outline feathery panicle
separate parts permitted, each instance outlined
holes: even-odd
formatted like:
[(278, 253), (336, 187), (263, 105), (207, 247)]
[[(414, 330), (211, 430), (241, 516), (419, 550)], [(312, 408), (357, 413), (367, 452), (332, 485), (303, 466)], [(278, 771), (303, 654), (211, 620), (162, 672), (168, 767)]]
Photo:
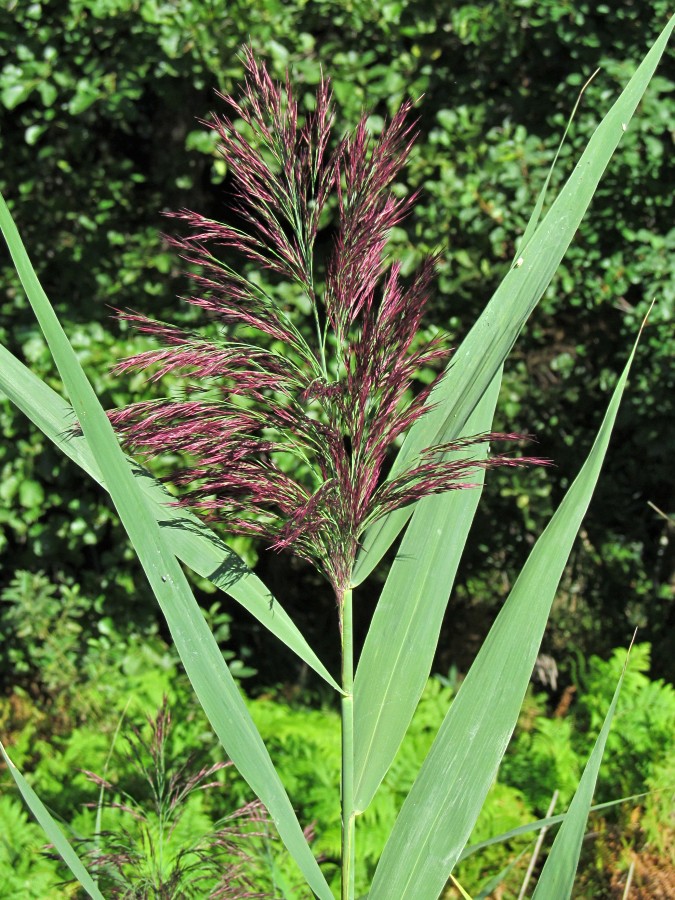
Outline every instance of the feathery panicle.
[[(398, 262), (388, 267), (385, 252), (390, 231), (409, 211), (415, 195), (399, 200), (390, 189), (408, 158), (414, 137), (406, 103), (375, 140), (369, 134), (364, 116), (354, 131), (329, 151), (334, 116), (329, 83), (321, 80), (313, 113), (301, 124), (290, 84), (276, 84), (248, 49), (245, 56), (247, 76), (241, 101), (223, 96), (233, 118), (215, 115), (213, 123), (237, 193), (235, 210), (245, 230), (184, 210), (174, 215), (188, 225), (189, 236), (172, 240), (187, 262), (199, 268), (190, 302), (225, 326), (222, 339), (211, 339), (129, 312), (120, 314), (140, 330), (157, 338), (160, 347), (120, 362), (116, 371), (150, 370), (153, 380), (171, 372), (208, 386), (199, 400), (145, 402), (109, 414), (128, 449), (149, 457), (168, 450), (185, 454), (186, 464), (170, 478), (181, 488), (181, 503), (237, 532), (262, 536), (276, 549), (290, 549), (325, 573), (340, 599), (349, 582), (360, 536), (369, 525), (391, 510), (430, 494), (469, 486), (472, 473), (488, 467), (541, 461), (498, 456), (481, 462), (449, 460), (444, 455), (488, 441), (517, 440), (519, 435), (489, 434), (429, 449), (396, 479), (381, 480), (391, 444), (422, 414), (433, 384), (408, 399), (417, 370), (448, 358), (440, 340), (419, 348), (416, 338), (437, 262), (429, 257), (407, 287), (402, 281)], [(294, 283), (305, 293), (313, 312), (316, 337), (312, 343), (263, 287), (217, 257), (218, 248), (228, 249)], [(337, 228), (322, 295), (318, 295), (314, 273), (314, 245), (321, 215), (331, 194), (337, 199)]]
[[(150, 733), (146, 739), (140, 728), (132, 725), (128, 737), (127, 762), (134, 774), (132, 781), (144, 786), (139, 796), (88, 770), (81, 770), (99, 788), (107, 811), (108, 829), (82, 842), (107, 896), (200, 897), (240, 900), (270, 896), (255, 887), (258, 864), (258, 839), (269, 840), (270, 822), (262, 803), (254, 801), (232, 810), (210, 830), (190, 843), (175, 847), (175, 831), (189, 807), (190, 800), (195, 791), (224, 790), (218, 773), (232, 765), (230, 761), (199, 764), (195, 755), (185, 756), (169, 737), (172, 725), (166, 696), (155, 718), (148, 718)], [(86, 805), (98, 809), (100, 802)]]

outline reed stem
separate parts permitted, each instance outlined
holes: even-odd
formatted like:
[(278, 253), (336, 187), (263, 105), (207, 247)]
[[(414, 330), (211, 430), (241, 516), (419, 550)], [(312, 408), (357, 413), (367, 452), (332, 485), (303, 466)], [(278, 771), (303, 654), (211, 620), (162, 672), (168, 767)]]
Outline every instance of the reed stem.
[(341, 597), (340, 612), (342, 651), (342, 686), (344, 693), (341, 703), (342, 735), (342, 772), (341, 795), (342, 829), (342, 883), (341, 900), (353, 900), (355, 879), (354, 867), (355, 861), (354, 763), (353, 660), (352, 591), (348, 588)]

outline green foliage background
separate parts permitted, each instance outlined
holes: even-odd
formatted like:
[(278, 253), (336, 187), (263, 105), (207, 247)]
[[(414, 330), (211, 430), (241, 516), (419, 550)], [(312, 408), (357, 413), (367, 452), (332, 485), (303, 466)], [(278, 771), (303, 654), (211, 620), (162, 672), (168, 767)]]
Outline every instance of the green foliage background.
[[(138, 348), (138, 340), (111, 320), (111, 307), (130, 307), (174, 320), (187, 315), (174, 298), (184, 287), (178, 264), (161, 237), (164, 211), (186, 206), (219, 216), (228, 200), (228, 175), (199, 119), (219, 106), (213, 90), (231, 91), (243, 75), (237, 52), (248, 39), (281, 78), (289, 67), (306, 105), (323, 68), (332, 78), (343, 132), (368, 108), (375, 131), (407, 96), (418, 100), (420, 136), (402, 189), (422, 189), (414, 215), (392, 234), (392, 249), (410, 273), (426, 251), (443, 247), (437, 291), (427, 320), (449, 331), (454, 344), (465, 334), (511, 262), (521, 233), (581, 85), (599, 65), (553, 178), (559, 185), (608, 104), (667, 18), (667, 2), (570, 3), (557, 0), (461, 3), (370, 0), (160, 2), (156, 0), (48, 0), (32, 3), (8, 1), (0, 12), (0, 186), (8, 198), (44, 284), (105, 405), (122, 405), (147, 390), (139, 380), (112, 378), (112, 362)], [(672, 510), (668, 448), (673, 446), (672, 306), (675, 233), (672, 223), (672, 61), (665, 61), (599, 190), (588, 218), (508, 365), (497, 425), (537, 435), (537, 452), (554, 460), (556, 470), (493, 473), (449, 614), (458, 627), (448, 628), (438, 666), (466, 668), (525, 555), (586, 451), (607, 391), (653, 296), (658, 302), (636, 360), (634, 377), (601, 485), (564, 579), (545, 647), (567, 669), (569, 647), (601, 651), (623, 642), (636, 624), (653, 644), (655, 672), (673, 678), (672, 533), (647, 502)], [(85, 598), (94, 629), (101, 616), (127, 628), (133, 603), (133, 630), (155, 631), (155, 611), (107, 501), (6, 404), (0, 407), (0, 578), (6, 587), (16, 569), (43, 570), (54, 583)], [(53, 378), (49, 355), (7, 262), (1, 270), (0, 338), (43, 376)], [(263, 555), (259, 563), (266, 581), (297, 585), (285, 602), (319, 643), (333, 614), (329, 604), (307, 611), (303, 596), (323, 589), (288, 561)], [(270, 658), (259, 634), (245, 621), (242, 642), (257, 656)], [(297, 679), (284, 658), (267, 671), (261, 658), (262, 678)], [(258, 548), (239, 544), (252, 560)]]
[[(152, 767), (148, 753), (129, 752), (135, 743), (130, 726), (136, 724), (147, 742), (150, 736), (145, 714), (153, 718), (165, 694), (174, 719), (163, 758), (167, 773), (193, 775), (203, 766), (219, 761), (221, 752), (174, 658), (152, 666), (152, 674), (134, 680), (129, 668), (134, 652), (127, 653), (125, 677), (116, 681), (130, 693), (112, 689), (109, 679), (91, 680), (86, 691), (92, 708), (105, 705), (105, 717), (99, 720), (88, 711), (88, 721), (62, 731), (28, 699), (0, 700), (0, 727), (5, 733), (8, 714), (14, 726), (12, 758), (23, 770), (32, 770), (31, 783), (78, 843), (92, 838), (99, 791), (81, 768), (105, 777), (111, 786), (104, 799), (102, 849), (125, 832), (138, 841), (139, 827), (125, 810), (110, 805), (119, 802), (146, 816), (151, 833), (156, 827), (153, 793), (138, 771), (138, 763)], [(656, 794), (592, 815), (590, 826), (597, 840), (588, 844), (575, 896), (593, 898), (612, 897), (611, 881), (637, 850), (646, 861), (651, 857), (643, 845), (660, 850), (660, 866), (667, 865), (672, 829), (672, 754), (670, 748), (675, 692), (670, 685), (648, 679), (650, 645), (635, 645), (596, 795), (598, 803), (656, 788)], [(546, 696), (528, 691), (520, 722), (469, 844), (478, 843), (545, 816), (553, 789), (561, 790), (556, 812), (567, 806), (597, 734), (598, 722), (626, 656), (621, 648), (606, 662), (595, 656), (577, 670), (574, 683), (580, 699), (570, 716), (546, 715)], [(337, 883), (340, 846), (339, 810), (335, 801), (340, 775), (339, 720), (335, 710), (318, 705), (313, 708), (270, 691), (248, 703), (253, 718), (277, 762), (282, 779), (302, 820), (313, 824), (313, 849), (322, 859), (327, 878)], [(390, 829), (457, 689), (454, 679), (432, 678), (427, 684), (408, 734), (374, 801), (359, 823), (361, 851), (357, 882), (366, 889)], [(54, 898), (77, 895), (74, 888), (54, 885), (68, 876), (59, 862), (44, 855), (44, 839), (38, 826), (29, 821), (20, 800), (10, 791), (0, 795), (0, 817), (9, 829), (0, 849), (0, 876), (18, 896)], [(216, 822), (250, 799), (248, 788), (232, 768), (217, 778), (222, 784), (208, 791), (195, 791), (181, 807), (181, 826), (166, 842), (164, 856), (168, 868), (180, 850), (206, 838)], [(522, 853), (503, 885), (507, 896), (516, 896), (536, 837), (526, 833), (467, 857), (455, 876), (474, 893)], [(243, 842), (255, 865), (256, 885), (274, 895), (301, 900), (306, 896), (282, 846), (270, 836), (269, 840)], [(637, 812), (644, 830), (633, 830)], [(648, 891), (658, 883), (646, 881)]]

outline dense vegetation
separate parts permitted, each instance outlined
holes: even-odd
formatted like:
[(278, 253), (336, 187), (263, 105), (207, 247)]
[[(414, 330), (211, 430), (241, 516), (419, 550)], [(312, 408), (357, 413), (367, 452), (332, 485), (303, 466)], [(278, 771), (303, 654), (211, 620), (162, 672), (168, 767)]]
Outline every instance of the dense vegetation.
[[(230, 91), (242, 75), (238, 51), (248, 39), (280, 78), (288, 67), (310, 96), (323, 69), (331, 74), (344, 130), (367, 108), (375, 132), (406, 97), (418, 100), (421, 133), (401, 190), (422, 190), (413, 215), (392, 234), (392, 250), (409, 274), (424, 253), (442, 247), (438, 287), (428, 315), (429, 328), (446, 329), (453, 345), (465, 334), (509, 265), (579, 90), (598, 65), (552, 179), (559, 184), (629, 70), (614, 60), (637, 60), (665, 22), (667, 3), (572, 4), (560, 0), (464, 3), (318, 0), (314, 2), (184, 2), (177, 6), (152, 0), (10, 2), (0, 12), (0, 181), (48, 292), (105, 406), (121, 406), (149, 391), (141, 381), (110, 376), (111, 364), (139, 348), (139, 339), (112, 319), (110, 307), (128, 307), (171, 320), (189, 315), (173, 299), (183, 288), (178, 262), (160, 235), (171, 226), (160, 213), (185, 206), (219, 217), (231, 194), (229, 175), (198, 119), (219, 106), (213, 90)], [(541, 814), (588, 748), (573, 745), (571, 723), (591, 728), (595, 704), (607, 703), (598, 675), (581, 674), (578, 661), (595, 651), (605, 658), (637, 627), (652, 647), (652, 674), (673, 680), (672, 526), (647, 503), (671, 510), (668, 448), (673, 442), (672, 308), (675, 237), (670, 206), (674, 182), (669, 107), (674, 75), (665, 61), (598, 192), (589, 215), (508, 366), (496, 427), (536, 434), (538, 454), (553, 459), (557, 472), (492, 473), (477, 521), (473, 556), (465, 558), (436, 671), (465, 670), (542, 525), (586, 452), (604, 399), (653, 296), (658, 301), (634, 366), (632, 380), (599, 488), (561, 588), (544, 649), (556, 659), (561, 674), (557, 693), (576, 685), (581, 698), (569, 717), (547, 718), (543, 699), (535, 700), (504, 769), (503, 789), (511, 786), (503, 830)], [(132, 689), (150, 714), (165, 690), (182, 697), (154, 603), (105, 496), (76, 472), (21, 415), (3, 403), (0, 454), (0, 676), (4, 693), (3, 728), (17, 729), (37, 707), (51, 711), (39, 737), (63, 741), (65, 771), (94, 744), (88, 768), (101, 771), (111, 738), (88, 731), (84, 723), (122, 705)], [(270, 688), (320, 706), (315, 684), (251, 624), (213, 607), (208, 615), (254, 694)], [(261, 572), (317, 647), (333, 619), (329, 596), (310, 572), (241, 538), (234, 546)], [(41, 375), (52, 378), (51, 358), (8, 263), (2, 267), (0, 339)], [(631, 722), (632, 757), (609, 758), (604, 799), (640, 790), (668, 765), (661, 740)], [(317, 756), (329, 767), (318, 720), (308, 708), (275, 729), (281, 746), (316, 728), (301, 765), (316, 771)], [(548, 738), (556, 751), (526, 786), (519, 777), (524, 758), (537, 760)], [(453, 692), (432, 682), (425, 703), (440, 720)], [(298, 753), (289, 753), (287, 778), (303, 794)], [(258, 703), (261, 730), (281, 712), (268, 700)], [(25, 761), (38, 759), (37, 734), (24, 732)], [(641, 751), (648, 760), (631, 783), (621, 781)], [(84, 782), (63, 800), (63, 812), (85, 799)], [(331, 835), (318, 796), (307, 811)], [(470, 874), (472, 881), (505, 863), (501, 855)], [(659, 703), (672, 706), (672, 693), (658, 683)], [(56, 789), (59, 776), (44, 771), (42, 787)], [(396, 783), (381, 803), (395, 805)]]

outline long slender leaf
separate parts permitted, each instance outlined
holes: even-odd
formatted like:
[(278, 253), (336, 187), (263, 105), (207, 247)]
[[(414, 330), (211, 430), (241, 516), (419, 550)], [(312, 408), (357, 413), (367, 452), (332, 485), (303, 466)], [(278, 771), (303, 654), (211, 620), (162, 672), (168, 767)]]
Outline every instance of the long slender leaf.
[(547, 900), (552, 897), (563, 899), (571, 897), (584, 834), (599, 770), (625, 673), (624, 667), (602, 728), (586, 765), (579, 784), (543, 869), (531, 900)]
[[(451, 494), (428, 498), (417, 505), (379, 602), (365, 642), (355, 682), (355, 806), (362, 811), (369, 805), (380, 782), (392, 761), (409, 724), (431, 668), (443, 616), (459, 562), (480, 496), (480, 489), (470, 498)], [(491, 427), (502, 374), (501, 367), (463, 429), (467, 435), (488, 431)], [(537, 228), (552, 174), (583, 93), (595, 74), (586, 83), (580, 92), (555, 156), (522, 238), (522, 250)]]
[(2, 743), (0, 741), (0, 752), (19, 790), (32, 813), (43, 829), (49, 841), (53, 845), (72, 873), (93, 900), (104, 900), (103, 896), (59, 826), (22, 774), (11, 760)]
[(166, 619), (172, 637), (197, 696), (223, 746), (239, 771), (268, 809), (282, 839), (315, 893), (324, 900), (332, 900), (332, 894), (312, 854), (288, 797), (219, 648), (190, 589), (179, 563), (170, 549), (117, 441), (109, 421), (83, 371), (37, 278), (4, 200), (0, 196), (0, 224), (22, 283), (46, 338), (86, 440), (96, 460), (122, 522), (134, 546)]
[[(477, 489), (470, 497), (449, 494), (428, 498), (417, 505), (379, 602), (364, 645), (355, 682), (355, 804), (362, 811), (367, 807), (393, 759), (412, 717), (432, 665), (443, 615), (481, 492)], [(470, 435), (490, 431), (502, 376), (501, 367), (465, 426), (463, 434)], [(538, 226), (551, 177), (583, 94), (597, 72), (582, 87), (522, 238), (521, 249), (525, 248)]]
[[(565, 820), (567, 813), (557, 815), (533, 821), (464, 848), (458, 859), (458, 863), (480, 851), (496, 844), (509, 841), (516, 837), (541, 830), (543, 828), (550, 828), (555, 825), (561, 824)], [(595, 805), (590, 808), (590, 812), (600, 811), (614, 807), (620, 804), (639, 800), (649, 795), (653, 791), (629, 796)]]
[[(164, 487), (140, 467), (134, 466), (134, 474), (171, 550), (196, 573), (208, 579), (237, 601), (336, 690), (340, 690), (339, 686), (318, 658), (288, 615), (260, 580), (248, 568), (243, 561), (200, 520), (187, 511), (170, 505), (172, 499)], [(69, 404), (0, 344), (0, 390), (65, 454), (105, 488), (103, 477), (85, 438), (72, 433), (73, 415)]]
[[(525, 322), (548, 286), (588, 207), (599, 181), (625, 130), (657, 66), (675, 24), (675, 16), (669, 22), (618, 99), (597, 128), (573, 172), (521, 255), (519, 263), (510, 270), (496, 291), (486, 308), (454, 355), (450, 367), (429, 398), (430, 411), (413, 425), (393, 465), (390, 476), (395, 476), (425, 448), (455, 439), (514, 344)], [(373, 525), (365, 536), (352, 578), (353, 586), (359, 585), (375, 567), (396, 538), (410, 515), (410, 509), (394, 511)]]
[[(473, 478), (480, 487), (427, 497), (418, 504), (377, 605), (361, 655), (355, 680), (355, 805), (360, 812), (366, 809), (393, 759), (409, 725), (431, 669), (444, 613), (457, 569), (482, 491), (483, 472)], [(467, 435), (483, 433), (491, 428), (501, 380), (501, 369), (468, 422), (465, 431)], [(486, 445), (470, 454), (476, 460), (485, 458), (488, 449)]]
[(514, 263), (527, 246), (530, 239), (534, 234), (539, 223), (544, 205), (546, 195), (556, 164), (565, 142), (568, 133), (584, 92), (600, 70), (598, 68), (590, 77), (581, 88), (555, 155), (526, 227), (521, 238)]
[[(562, 813), (529, 823), (465, 848), (459, 858), (458, 862), (490, 846), (512, 840), (515, 837), (524, 835), (550, 828), (565, 821), (567, 813)], [(486, 884), (485, 884), (474, 900), (479, 900), (490, 897), (509, 872), (520, 860), (528, 850), (527, 847), (497, 875)], [(608, 809), (625, 802), (633, 802), (648, 795), (643, 793), (592, 806), (588, 812), (594, 812)]]
[(495, 876), (488, 881), (481, 889), (473, 900), (488, 900), (501, 884), (508, 876), (511, 871), (516, 867), (524, 855), (525, 849), (514, 858)]
[(515, 726), (561, 574), (596, 484), (635, 351), (635, 347), (614, 391), (608, 410), (587, 460), (543, 534), (539, 538), (447, 714), (428, 755), (398, 817), (377, 868), (369, 898), (379, 900), (395, 896), (399, 899), (435, 900), (441, 892), (468, 839)]

